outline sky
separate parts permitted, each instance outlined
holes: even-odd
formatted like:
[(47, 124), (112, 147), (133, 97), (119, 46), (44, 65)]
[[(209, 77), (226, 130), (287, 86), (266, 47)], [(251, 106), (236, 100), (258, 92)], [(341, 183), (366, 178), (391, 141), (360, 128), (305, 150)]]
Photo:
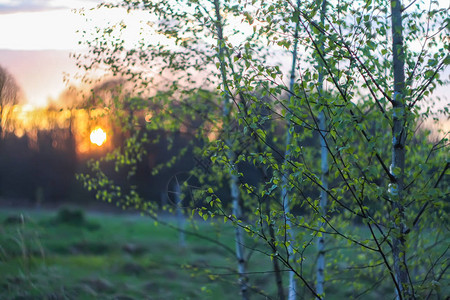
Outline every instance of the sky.
[[(64, 80), (66, 74), (74, 74), (78, 71), (74, 59), (69, 57), (71, 53), (78, 53), (86, 50), (78, 41), (83, 38), (77, 31), (82, 31), (93, 25), (104, 26), (109, 22), (116, 22), (123, 19), (127, 22), (127, 30), (123, 38), (133, 44), (138, 38), (136, 34), (139, 30), (142, 17), (138, 13), (126, 14), (124, 10), (107, 10), (106, 15), (104, 10), (91, 12), (87, 9), (97, 6), (103, 0), (0, 0), (0, 65), (7, 69), (15, 78), (22, 90), (28, 103), (35, 107), (41, 107), (47, 105), (49, 99), (57, 99), (60, 93), (64, 91), (67, 86)], [(96, 22), (86, 22), (86, 17), (73, 11), (82, 8), (89, 12), (87, 16)], [(144, 15), (147, 20), (148, 15)]]
[(64, 73), (72, 73), (76, 71), (75, 61), (68, 56), (72, 52), (81, 51), (82, 47), (78, 43), (80, 37), (76, 32), (85, 21), (83, 17), (71, 10), (84, 7), (89, 8), (95, 6), (100, 0), (0, 0), (0, 51), (0, 65), (4, 66), (15, 78), (25, 95), (28, 102), (34, 106), (45, 106), (49, 98), (55, 99), (66, 87), (64, 80)]
[(71, 8), (79, 8), (85, 5), (94, 5), (94, 1), (40, 0), (0, 0), (0, 28), (9, 28), (9, 30), (2, 30), (0, 34), (0, 49), (31, 50), (71, 50), (79, 48), (77, 44), (78, 38), (76, 32), (77, 28), (83, 21), (83, 17), (72, 12)]
[[(8, 70), (15, 78), (25, 95), (28, 102), (34, 106), (45, 106), (49, 98), (56, 99), (66, 87), (64, 80), (64, 74), (74, 74), (77, 70), (74, 59), (69, 57), (70, 53), (83, 51), (83, 47), (78, 43), (82, 36), (76, 30), (84, 30), (83, 26), (92, 26), (92, 23), (85, 23), (85, 17), (73, 12), (73, 9), (90, 8), (101, 2), (101, 0), (0, 0), (0, 64)], [(97, 15), (91, 15), (95, 20), (95, 24), (104, 25), (106, 22), (124, 18), (124, 14), (117, 14), (113, 11), (109, 10), (107, 15), (101, 12)], [(135, 22), (133, 26), (128, 26), (129, 32), (137, 32), (136, 23), (141, 18), (134, 16), (125, 16), (127, 24)], [(448, 86), (438, 90), (439, 96), (446, 96)], [(443, 76), (448, 80), (448, 69)], [(134, 39), (131, 36), (124, 38)]]

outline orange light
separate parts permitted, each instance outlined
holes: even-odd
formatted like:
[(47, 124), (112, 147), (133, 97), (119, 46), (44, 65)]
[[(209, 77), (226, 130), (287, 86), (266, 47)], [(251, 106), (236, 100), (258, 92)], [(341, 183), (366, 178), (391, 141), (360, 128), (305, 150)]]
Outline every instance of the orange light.
[(145, 121), (149, 123), (150, 121), (151, 123), (152, 118), (152, 114), (151, 113), (147, 113), (145, 116)]
[(99, 146), (100, 146), (105, 142), (107, 137), (105, 132), (102, 128), (98, 127), (92, 131), (90, 135), (90, 139), (91, 143), (95, 144)]

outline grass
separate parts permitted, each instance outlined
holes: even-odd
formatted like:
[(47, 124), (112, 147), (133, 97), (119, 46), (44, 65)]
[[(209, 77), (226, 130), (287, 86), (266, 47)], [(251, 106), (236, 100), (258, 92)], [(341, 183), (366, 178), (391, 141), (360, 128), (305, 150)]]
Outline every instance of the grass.
[[(57, 212), (15, 211), (0, 211), (0, 299), (212, 299), (239, 299), (235, 259), (232, 253), (215, 244), (195, 236), (186, 235), (186, 248), (180, 247), (178, 232), (161, 224), (157, 225), (150, 219), (133, 215), (112, 215), (82, 212), (72, 209)], [(378, 284), (378, 279), (366, 272), (357, 273), (346, 270), (350, 263), (364, 265), (368, 259), (365, 253), (345, 246), (328, 244), (327, 262), (334, 265), (334, 269), (327, 267), (327, 299), (349, 299), (368, 289), (373, 289), (359, 299), (379, 299), (392, 296), (393, 291), (388, 278)], [(247, 251), (251, 258), (248, 263), (249, 282), (252, 287), (252, 299), (277, 299), (271, 259), (260, 251)], [(215, 238), (234, 250), (233, 228), (228, 225), (215, 225), (208, 222), (199, 222), (195, 227), (188, 225), (187, 229)], [(314, 273), (315, 246), (306, 248), (303, 272), (309, 280)], [(301, 299), (312, 299), (311, 294), (299, 285)], [(248, 240), (248, 246), (269, 252), (266, 247)], [(284, 272), (284, 286), (288, 286), (288, 273)], [(312, 237), (306, 236), (305, 242)]]
[[(232, 255), (215, 245), (195, 237), (187, 237), (186, 249), (178, 246), (178, 232), (163, 225), (157, 225), (151, 220), (137, 216), (117, 216), (97, 214), (87, 214), (87, 218), (75, 220), (63, 221), (57, 213), (43, 212), (24, 212), (0, 212), (0, 299), (211, 299), (233, 299), (240, 294), (233, 268), (235, 264)], [(205, 234), (214, 229), (203, 222), (198, 229)], [(215, 272), (233, 274), (221, 277), (215, 276)], [(232, 237), (223, 241), (234, 247)]]

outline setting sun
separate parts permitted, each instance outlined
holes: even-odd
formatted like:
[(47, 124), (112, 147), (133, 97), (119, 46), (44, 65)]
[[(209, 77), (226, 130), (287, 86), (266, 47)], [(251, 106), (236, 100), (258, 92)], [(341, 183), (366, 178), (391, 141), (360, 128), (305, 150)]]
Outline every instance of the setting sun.
[(105, 131), (101, 128), (96, 128), (91, 132), (90, 137), (91, 143), (101, 146), (106, 140), (106, 135)]

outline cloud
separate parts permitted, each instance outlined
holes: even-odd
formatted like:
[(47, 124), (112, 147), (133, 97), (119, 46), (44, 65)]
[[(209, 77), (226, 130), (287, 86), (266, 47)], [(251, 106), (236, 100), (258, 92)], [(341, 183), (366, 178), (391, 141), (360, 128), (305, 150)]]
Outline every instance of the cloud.
[(95, 3), (99, 3), (99, 0), (0, 0), (0, 14), (7, 14), (27, 12), (38, 12), (54, 10), (60, 9), (79, 8), (85, 6), (91, 6)]
[(56, 1), (48, 0), (12, 0), (8, 1), (0, 1), (0, 14), (6, 14), (24, 12), (36, 12), (52, 10), (57, 9), (68, 8), (64, 5), (60, 5), (64, 2), (60, 1), (57, 1), (61, 3), (56, 4)]

